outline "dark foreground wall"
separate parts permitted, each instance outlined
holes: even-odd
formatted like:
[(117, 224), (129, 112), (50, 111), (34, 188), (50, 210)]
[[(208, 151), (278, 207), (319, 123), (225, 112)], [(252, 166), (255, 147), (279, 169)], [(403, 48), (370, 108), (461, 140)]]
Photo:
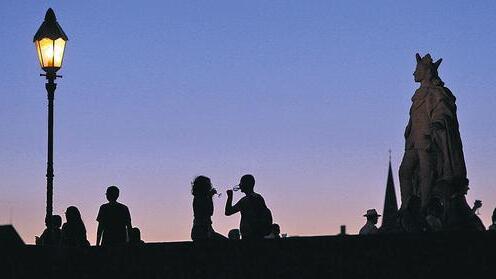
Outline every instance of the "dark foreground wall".
[(486, 233), (427, 234), (417, 235), (387, 235), (363, 237), (357, 236), (332, 236), (292, 238), (277, 240), (267, 240), (256, 242), (234, 241), (202, 243), (185, 242), (146, 244), (141, 247), (116, 247), (111, 249), (92, 247), (84, 249), (68, 249), (27, 246), (0, 250), (1, 270), (0, 278), (187, 278), (478, 278), (496, 278), (496, 234)]

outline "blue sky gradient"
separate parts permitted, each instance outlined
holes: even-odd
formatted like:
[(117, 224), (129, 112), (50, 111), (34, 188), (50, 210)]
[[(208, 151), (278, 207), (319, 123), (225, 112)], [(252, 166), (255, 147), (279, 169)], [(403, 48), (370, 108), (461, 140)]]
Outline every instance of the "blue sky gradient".
[[(496, 2), (490, 1), (351, 1), (3, 1), (0, 13), (1, 54), (0, 127), (0, 223), (7, 223), (9, 207), (13, 212), (14, 223), (26, 242), (33, 242), (44, 226), (46, 139), (46, 95), (32, 39), (48, 8), (52, 7), (69, 38), (55, 102), (55, 212), (61, 214), (70, 205), (77, 205), (82, 212), (91, 243), (95, 242), (96, 216), (99, 205), (105, 202), (104, 192), (108, 185), (115, 184), (121, 188), (121, 200), (130, 207), (134, 224), (140, 227), (145, 241), (188, 240), (192, 217), (190, 183), (196, 175), (208, 175), (220, 191), (236, 184), (241, 174), (252, 173), (257, 178), (256, 190), (263, 194), (283, 232), (293, 235), (336, 234), (341, 224), (347, 224), (349, 232), (356, 233), (364, 221), (362, 215), (369, 208), (382, 209), (387, 173), (388, 149), (392, 149), (394, 174), (398, 194), (397, 170), (403, 153), (403, 132), (407, 122), (411, 96), (418, 85), (413, 80), (416, 52), (443, 59), (440, 76), (457, 97), (459, 120), (471, 187), (467, 200), (483, 199), (482, 217), (487, 226), (496, 203), (495, 175), (496, 71)], [(238, 225), (239, 216), (223, 217), (224, 196), (215, 199), (214, 228), (223, 233)]]

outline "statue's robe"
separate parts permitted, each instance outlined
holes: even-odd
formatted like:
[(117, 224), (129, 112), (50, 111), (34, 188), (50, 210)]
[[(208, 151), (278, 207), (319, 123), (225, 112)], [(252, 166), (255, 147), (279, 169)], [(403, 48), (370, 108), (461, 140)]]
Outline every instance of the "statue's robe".
[[(405, 132), (406, 144), (406, 149), (413, 148), (417, 148), (428, 149), (434, 156), (433, 161), (435, 170), (433, 183), (438, 184), (450, 185), (458, 187), (461, 184), (465, 183), (467, 174), (456, 111), (455, 97), (448, 88), (440, 86), (433, 86), (425, 88), (419, 88), (412, 98), (413, 103), (412, 110), (423, 107), (427, 113), (431, 128), (420, 134), (425, 133), (425, 137), (416, 132), (412, 132), (412, 120), (411, 118)], [(424, 140), (419, 139), (428, 139), (429, 144)], [(419, 125), (424, 127), (427, 125)]]
[(459, 184), (465, 184), (467, 174), (463, 151), (462, 143), (459, 131), (459, 126), (457, 117), (456, 99), (449, 89), (445, 87), (434, 87), (431, 92), (432, 106), (431, 116), (433, 127), (431, 134), (433, 150), (436, 154), (436, 177), (438, 182), (443, 182), (449, 185), (464, 186)]

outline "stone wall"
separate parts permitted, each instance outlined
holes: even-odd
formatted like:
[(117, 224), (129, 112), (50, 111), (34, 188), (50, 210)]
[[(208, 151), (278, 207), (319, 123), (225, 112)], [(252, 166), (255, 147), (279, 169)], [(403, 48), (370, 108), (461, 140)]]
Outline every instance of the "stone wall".
[(89, 247), (84, 249), (28, 246), (0, 250), (1, 278), (176, 278), (428, 278), (496, 278), (491, 274), (496, 274), (496, 234), (488, 232), (475, 233), (449, 233), (410, 235), (346, 236), (327, 236), (290, 238), (278, 240), (248, 241), (233, 241), (198, 243), (184, 242), (146, 244), (139, 247), (121, 247), (109, 248)]

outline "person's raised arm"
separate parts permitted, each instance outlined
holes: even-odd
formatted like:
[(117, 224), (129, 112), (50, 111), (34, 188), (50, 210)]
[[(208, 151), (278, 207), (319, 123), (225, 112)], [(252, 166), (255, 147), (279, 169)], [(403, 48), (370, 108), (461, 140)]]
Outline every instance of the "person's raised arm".
[(227, 199), (225, 209), (225, 215), (228, 216), (232, 215), (240, 211), (239, 206), (239, 202), (235, 205), (234, 206), (232, 205), (233, 195), (233, 191), (231, 190), (227, 190)]

